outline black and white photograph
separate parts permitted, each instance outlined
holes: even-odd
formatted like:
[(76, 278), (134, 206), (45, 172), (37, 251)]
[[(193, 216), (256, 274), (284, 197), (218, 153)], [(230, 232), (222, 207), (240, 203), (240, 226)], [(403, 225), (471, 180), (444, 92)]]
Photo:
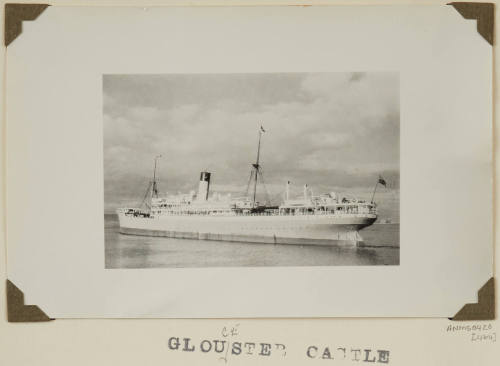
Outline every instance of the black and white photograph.
[(399, 265), (399, 74), (395, 72), (352, 72), (348, 73), (168, 74), (160, 75), (103, 75), (104, 182), (105, 192), (105, 268), (285, 266)]

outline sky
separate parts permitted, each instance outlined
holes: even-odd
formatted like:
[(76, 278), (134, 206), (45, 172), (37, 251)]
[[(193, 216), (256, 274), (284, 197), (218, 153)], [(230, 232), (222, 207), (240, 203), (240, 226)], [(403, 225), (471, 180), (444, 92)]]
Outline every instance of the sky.
[[(153, 172), (154, 157), (161, 154), (158, 169), (160, 194), (186, 192), (197, 188), (200, 171), (212, 171), (211, 191), (241, 195), (246, 191), (251, 165), (255, 162), (260, 125), (267, 131), (262, 135), (261, 162), (266, 190), (273, 203), (279, 203), (287, 181), (292, 181), (292, 194), (300, 195), (305, 183), (317, 194), (334, 191), (344, 196), (369, 199), (380, 174), (387, 182), (387, 188), (378, 186), (375, 199), (383, 216), (399, 222), (399, 151), (400, 147), (399, 74), (383, 72), (355, 72), (351, 73), (292, 73), (222, 74), (103, 75), (104, 186), (106, 213), (119, 207), (136, 205), (141, 202)], [(260, 184), (258, 195), (263, 199), (265, 191)]]

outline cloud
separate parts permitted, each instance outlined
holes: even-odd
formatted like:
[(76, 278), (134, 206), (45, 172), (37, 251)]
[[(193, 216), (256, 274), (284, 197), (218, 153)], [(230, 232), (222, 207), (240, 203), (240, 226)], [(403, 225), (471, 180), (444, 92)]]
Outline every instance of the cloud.
[(157, 119), (162, 117), (163, 115), (159, 109), (155, 107), (139, 106), (134, 106), (128, 110), (128, 115), (130, 119), (139, 121), (145, 123), (143, 122), (153, 121)]
[(351, 82), (355, 82), (359, 81), (365, 77), (366, 75), (366, 73), (360, 72), (355, 72), (351, 74), (349, 80)]

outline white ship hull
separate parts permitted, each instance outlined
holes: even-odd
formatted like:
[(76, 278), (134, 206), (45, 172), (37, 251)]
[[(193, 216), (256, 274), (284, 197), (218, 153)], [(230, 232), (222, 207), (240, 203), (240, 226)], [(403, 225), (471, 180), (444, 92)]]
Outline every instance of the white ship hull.
[(354, 214), (342, 215), (332, 214), (310, 215), (240, 215), (228, 216), (206, 215), (166, 215), (154, 217), (147, 217), (127, 215), (123, 212), (119, 212), (120, 232), (124, 234), (212, 240), (263, 243), (282, 244), (315, 245), (354, 246), (363, 241), (358, 231), (376, 221), (376, 214)]

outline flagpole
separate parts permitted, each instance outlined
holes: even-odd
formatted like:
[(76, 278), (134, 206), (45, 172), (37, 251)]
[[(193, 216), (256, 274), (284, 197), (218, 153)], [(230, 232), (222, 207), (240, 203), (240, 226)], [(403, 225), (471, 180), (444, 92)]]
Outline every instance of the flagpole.
[(371, 200), (371, 203), (373, 203), (375, 192), (376, 194), (376, 190), (379, 183), (379, 181), (377, 181), (377, 182), (374, 189)]

